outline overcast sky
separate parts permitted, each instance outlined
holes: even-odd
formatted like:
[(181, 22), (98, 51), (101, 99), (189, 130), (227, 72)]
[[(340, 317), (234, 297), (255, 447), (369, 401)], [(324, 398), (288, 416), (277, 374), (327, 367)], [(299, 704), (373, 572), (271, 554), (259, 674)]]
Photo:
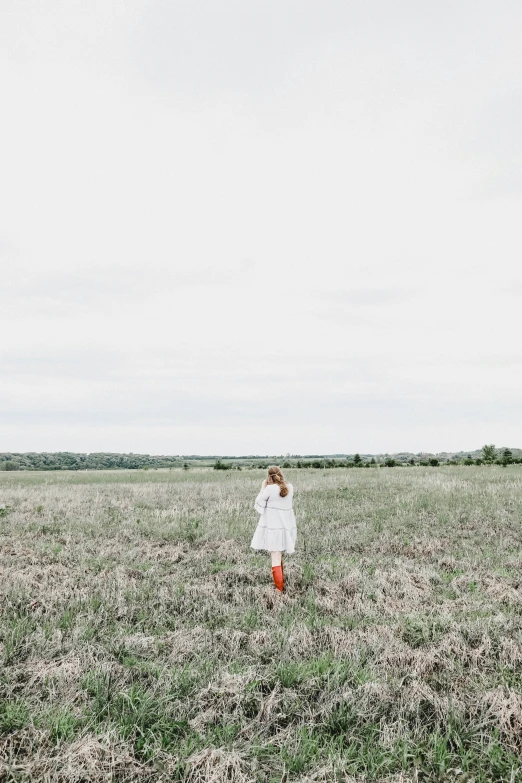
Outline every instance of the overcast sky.
[(489, 443), (522, 447), (522, 360), (520, 315), (522, 296), (522, 4), (517, 0), (358, 1), (350, 0), (66, 0), (0, 0), (0, 451), (125, 451), (173, 454), (259, 454), (468, 450)]

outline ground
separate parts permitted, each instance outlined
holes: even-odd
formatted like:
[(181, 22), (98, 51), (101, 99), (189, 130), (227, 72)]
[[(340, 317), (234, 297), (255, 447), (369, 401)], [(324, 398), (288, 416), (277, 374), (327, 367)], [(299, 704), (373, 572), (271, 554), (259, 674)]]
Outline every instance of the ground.
[(281, 596), (273, 586), (269, 556), (248, 547), (258, 518), (252, 505), (265, 472), (255, 470), (220, 472), (210, 470), (2, 473), (0, 481), (0, 781), (100, 782), (105, 781), (175, 781), (186, 783), (259, 783), (359, 781), (469, 781), (518, 781), (522, 777), (522, 466), (305, 470), (286, 471), (294, 485), (298, 535), (296, 553), (285, 558), (286, 592)]

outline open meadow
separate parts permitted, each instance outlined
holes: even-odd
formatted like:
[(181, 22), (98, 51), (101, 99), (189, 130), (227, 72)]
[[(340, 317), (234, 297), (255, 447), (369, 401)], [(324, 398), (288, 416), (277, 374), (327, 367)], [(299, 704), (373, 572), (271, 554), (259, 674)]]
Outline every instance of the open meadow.
[(249, 544), (258, 519), (252, 505), (266, 471), (179, 470), (0, 473), (0, 781), (102, 782), (259, 783), (361, 781), (456, 781), (522, 781), (522, 465), (470, 467), (289, 470), (284, 472), (294, 484), (298, 532), (296, 553), (285, 558), (285, 594), (275, 592), (268, 554), (251, 551)]

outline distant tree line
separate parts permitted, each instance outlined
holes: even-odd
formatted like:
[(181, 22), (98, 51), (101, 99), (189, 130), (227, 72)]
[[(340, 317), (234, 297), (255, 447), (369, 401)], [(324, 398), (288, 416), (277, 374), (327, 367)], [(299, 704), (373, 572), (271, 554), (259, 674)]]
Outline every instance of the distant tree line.
[(0, 453), (0, 470), (12, 471), (17, 470), (74, 470), (97, 469), (140, 469), (174, 467), (183, 467), (183, 459), (171, 456), (152, 456), (145, 454), (90, 453), (56, 452), (54, 453)]
[(192, 455), (188, 456), (152, 456), (147, 454), (91, 453), (56, 452), (52, 453), (14, 453), (8, 452), (0, 453), (0, 471), (35, 470), (88, 470), (182, 468), (188, 470), (195, 465), (213, 465), (215, 470), (235, 470), (261, 468), (266, 468), (271, 464), (280, 464), (283, 468), (314, 469), (395, 467), (454, 465), (501, 465), (505, 467), (512, 464), (522, 464), (522, 451), (516, 450), (520, 456), (515, 456), (509, 448), (498, 450), (492, 443), (484, 446), (478, 456), (469, 455), (458, 458), (446, 459), (433, 456), (422, 458), (409, 455), (386, 455), (378, 459), (373, 456), (363, 456), (358, 453), (352, 456), (326, 457), (315, 455), (305, 458), (296, 455), (266, 459), (246, 458), (229, 458)]
[[(505, 466), (512, 464), (522, 464), (522, 457), (518, 458), (514, 457), (512, 451), (507, 448), (498, 453), (494, 445), (487, 445), (482, 448), (481, 457), (473, 458), (469, 455), (465, 458), (444, 460), (434, 457), (416, 460), (412, 457), (403, 460), (388, 457), (381, 461), (376, 461), (374, 457), (365, 460), (357, 453), (351, 458), (336, 459), (328, 458), (320, 458), (312, 460), (301, 459), (287, 460), (281, 463), (281, 468), (303, 468), (310, 469), (353, 468), (398, 467), (426, 466), (433, 467), (444, 465), (480, 465), (495, 464)], [(215, 470), (230, 470), (241, 469), (240, 465), (218, 459), (213, 466)], [(272, 463), (255, 461), (242, 466), (244, 468), (266, 468)]]

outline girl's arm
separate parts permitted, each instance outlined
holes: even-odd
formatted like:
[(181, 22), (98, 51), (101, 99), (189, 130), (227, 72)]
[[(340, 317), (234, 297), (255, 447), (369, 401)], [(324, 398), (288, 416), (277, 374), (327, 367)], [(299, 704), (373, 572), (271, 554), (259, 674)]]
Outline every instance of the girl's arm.
[(270, 491), (265, 485), (261, 490), (255, 500), (254, 506), (256, 510), (260, 514), (264, 513), (268, 500), (270, 496)]

